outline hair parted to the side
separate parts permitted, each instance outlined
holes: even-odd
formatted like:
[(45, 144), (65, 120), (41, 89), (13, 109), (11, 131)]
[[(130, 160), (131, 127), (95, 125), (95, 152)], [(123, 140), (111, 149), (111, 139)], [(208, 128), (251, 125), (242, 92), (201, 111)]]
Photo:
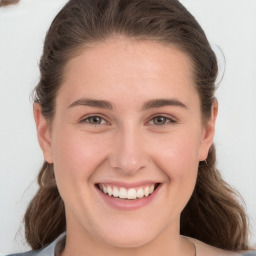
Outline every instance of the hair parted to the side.
[[(105, 40), (115, 36), (122, 36), (136, 40), (153, 41), (166, 44), (174, 45), (188, 55), (192, 63), (194, 80), (201, 102), (202, 119), (207, 120), (211, 115), (211, 110), (215, 97), (215, 82), (218, 70), (216, 57), (209, 44), (203, 30), (194, 18), (181, 4), (178, 0), (70, 0), (54, 19), (46, 36), (43, 53), (40, 64), (41, 77), (39, 83), (35, 89), (35, 99), (42, 107), (42, 114), (49, 120), (54, 119), (55, 102), (56, 96), (64, 78), (64, 69), (67, 62), (81, 51), (88, 44)], [(222, 179), (220, 174), (216, 168), (215, 149), (213, 144), (210, 150), (206, 162), (199, 162), (198, 178), (194, 192), (189, 202), (183, 211), (181, 217), (181, 234), (193, 237), (209, 244), (223, 249), (234, 250), (246, 250), (248, 246), (248, 227), (246, 215), (234, 190), (226, 183)], [(31, 202), (25, 215), (25, 229), (26, 239), (33, 249), (38, 249), (47, 245), (65, 230), (65, 216), (64, 205), (54, 181), (54, 166), (45, 162), (38, 177), (39, 190)]]

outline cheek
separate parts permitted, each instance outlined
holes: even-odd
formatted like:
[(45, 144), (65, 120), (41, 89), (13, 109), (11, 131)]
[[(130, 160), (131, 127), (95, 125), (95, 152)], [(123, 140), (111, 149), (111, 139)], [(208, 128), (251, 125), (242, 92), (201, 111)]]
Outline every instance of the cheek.
[(105, 152), (104, 143), (95, 138), (97, 136), (87, 136), (81, 132), (75, 132), (67, 129), (66, 131), (64, 130), (55, 135), (52, 147), (53, 151), (53, 158), (56, 176), (64, 176), (69, 179), (73, 180), (77, 180), (77, 182), (82, 182), (89, 178), (97, 168), (101, 165), (105, 158)]
[[(190, 136), (190, 133), (185, 133), (189, 135), (182, 134), (174, 136), (170, 136), (168, 140), (163, 140), (153, 154), (155, 157), (154, 161), (157, 165), (160, 170), (166, 175), (167, 184), (169, 184), (169, 200), (175, 203), (177, 209), (182, 210), (188, 201), (191, 196), (195, 186), (196, 182), (198, 169), (199, 159), (200, 137), (197, 133), (194, 133), (194, 136)], [(179, 200), (176, 199), (178, 195)]]
[(176, 135), (172, 135), (168, 138), (164, 138), (158, 145), (160, 146), (156, 147), (152, 156), (158, 157), (154, 160), (161, 165), (162, 165), (162, 169), (166, 170), (170, 177), (171, 178), (187, 176), (193, 175), (196, 173), (199, 161), (200, 143), (200, 137), (195, 134), (191, 137), (189, 132), (186, 136), (184, 134)]
[(167, 138), (159, 140), (158, 146), (152, 152), (151, 156), (154, 157), (154, 162), (157, 167), (165, 176), (165, 180), (164, 187), (167, 197), (165, 198), (167, 211), (168, 216), (176, 216), (180, 215), (190, 198), (192, 194), (195, 187), (197, 176), (198, 164), (200, 140), (196, 133), (191, 137), (189, 132), (187, 136), (181, 134), (175, 133), (177, 134), (172, 134)]

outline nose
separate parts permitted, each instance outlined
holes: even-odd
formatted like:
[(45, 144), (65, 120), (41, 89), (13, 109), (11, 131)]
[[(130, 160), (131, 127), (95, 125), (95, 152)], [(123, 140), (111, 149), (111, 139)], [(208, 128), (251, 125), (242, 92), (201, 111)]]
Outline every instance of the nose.
[(146, 152), (144, 149), (143, 137), (140, 131), (134, 127), (126, 127), (118, 131), (113, 140), (113, 146), (109, 157), (110, 167), (117, 169), (127, 175), (132, 175), (146, 167), (148, 161)]

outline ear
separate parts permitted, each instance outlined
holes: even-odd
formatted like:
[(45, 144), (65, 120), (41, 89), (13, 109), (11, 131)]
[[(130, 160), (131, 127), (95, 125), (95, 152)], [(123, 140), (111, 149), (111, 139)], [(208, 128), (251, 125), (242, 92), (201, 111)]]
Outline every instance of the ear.
[(33, 107), (34, 119), (36, 124), (37, 134), (38, 140), (41, 148), (43, 152), (45, 161), (49, 163), (53, 163), (52, 157), (51, 144), (51, 135), (50, 124), (48, 120), (42, 115), (42, 109), (40, 104), (38, 103), (34, 103)]
[(205, 125), (201, 142), (200, 151), (200, 161), (203, 161), (207, 159), (208, 153), (211, 146), (212, 145), (215, 132), (215, 125), (218, 112), (218, 104), (217, 100), (215, 100), (212, 106), (211, 117), (207, 122)]

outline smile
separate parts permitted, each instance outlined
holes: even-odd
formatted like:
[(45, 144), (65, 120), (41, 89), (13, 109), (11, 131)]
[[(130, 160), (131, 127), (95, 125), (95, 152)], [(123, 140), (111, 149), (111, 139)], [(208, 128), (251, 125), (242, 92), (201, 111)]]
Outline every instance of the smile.
[(110, 197), (119, 198), (119, 199), (128, 200), (132, 200), (141, 199), (141, 198), (150, 196), (155, 190), (158, 187), (159, 183), (154, 183), (156, 184), (152, 184), (141, 187), (131, 188), (127, 189), (123, 187), (119, 187), (111, 185), (103, 184), (97, 184), (97, 186), (102, 192)]

